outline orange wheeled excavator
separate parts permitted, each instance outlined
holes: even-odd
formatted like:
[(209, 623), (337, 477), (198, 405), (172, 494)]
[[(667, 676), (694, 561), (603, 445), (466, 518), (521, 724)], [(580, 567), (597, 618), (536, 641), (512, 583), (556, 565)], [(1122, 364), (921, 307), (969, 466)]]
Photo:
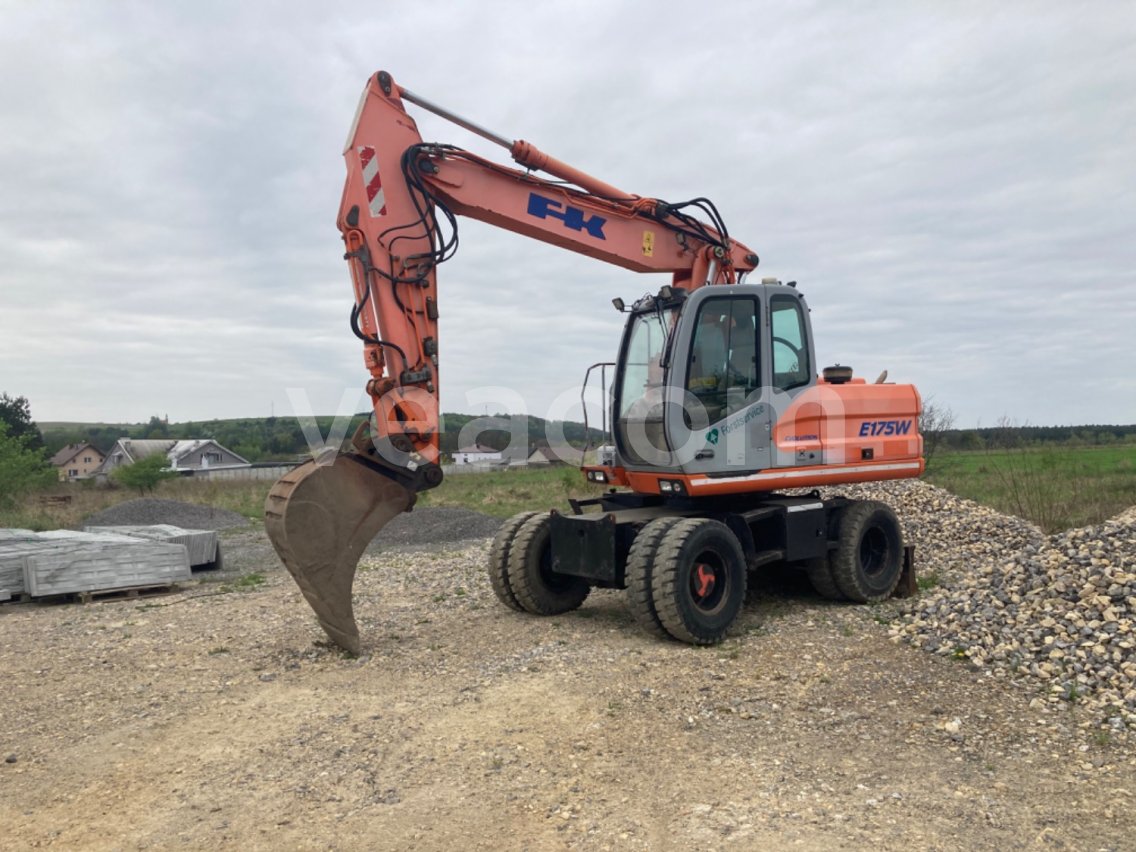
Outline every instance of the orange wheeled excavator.
[[(713, 203), (703, 197), (677, 203), (629, 194), (555, 159), (525, 141), (510, 141), (415, 95), (381, 71), (368, 80), (344, 150), (347, 178), (338, 219), (355, 292), (349, 325), (362, 343), (374, 416), (344, 450), (326, 452), (277, 481), (266, 501), (266, 528), (275, 548), (333, 641), (352, 653), (361, 649), (351, 598), (356, 565), (365, 547), (391, 518), (412, 508), (418, 492), (439, 486), (439, 364), (437, 268), (457, 249), (457, 216), (470, 217), (638, 272), (670, 273), (665, 285), (631, 304), (612, 300), (627, 317), (617, 359), (611, 366), (610, 417), (597, 463), (583, 466), (583, 475), (610, 488), (601, 498), (570, 502), (570, 511), (527, 512), (507, 520), (491, 545), (487, 575), (499, 600), (513, 609), (546, 616), (578, 608), (593, 587), (623, 588), (635, 619), (653, 633), (700, 645), (721, 641), (743, 605), (748, 571), (775, 563), (799, 566), (822, 595), (867, 603), (892, 595), (903, 569), (904, 548), (899, 521), (887, 505), (801, 491), (823, 486), (919, 476), (923, 469), (919, 395), (912, 385), (865, 382), (840, 365), (817, 372), (808, 306), (794, 282), (743, 283), (759, 261), (754, 251), (732, 238)], [(520, 169), (502, 165), (451, 145), (424, 143), (406, 105), (410, 102), (508, 149)]]

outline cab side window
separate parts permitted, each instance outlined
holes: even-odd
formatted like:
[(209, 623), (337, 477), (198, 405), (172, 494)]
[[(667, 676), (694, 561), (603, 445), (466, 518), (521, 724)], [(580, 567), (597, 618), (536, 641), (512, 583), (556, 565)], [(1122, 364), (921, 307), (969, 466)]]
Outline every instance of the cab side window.
[(773, 386), (786, 391), (809, 384), (812, 373), (806, 336), (802, 306), (798, 300), (790, 296), (774, 296), (770, 303), (772, 334)]

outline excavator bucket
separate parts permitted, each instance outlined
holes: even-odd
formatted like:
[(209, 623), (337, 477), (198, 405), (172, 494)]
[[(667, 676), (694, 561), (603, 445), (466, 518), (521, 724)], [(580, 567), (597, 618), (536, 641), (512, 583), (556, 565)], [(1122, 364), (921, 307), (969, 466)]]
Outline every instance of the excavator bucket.
[(415, 498), (411, 491), (362, 460), (356, 453), (331, 451), (302, 465), (278, 480), (268, 495), (265, 507), (266, 529), (276, 551), (315, 612), (321, 626), (333, 642), (352, 654), (360, 653), (360, 639), (353, 612), (352, 588), (358, 560), (375, 535), (394, 517), (409, 508)]

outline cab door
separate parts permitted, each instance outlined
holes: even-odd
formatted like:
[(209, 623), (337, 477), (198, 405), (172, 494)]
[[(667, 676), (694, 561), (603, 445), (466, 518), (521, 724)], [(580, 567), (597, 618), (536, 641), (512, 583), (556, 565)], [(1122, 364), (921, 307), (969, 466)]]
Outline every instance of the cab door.
[(676, 380), (671, 386), (674, 401), (668, 408), (668, 433), (676, 460), (684, 473), (740, 473), (765, 468), (769, 462), (769, 406), (763, 401), (763, 308), (760, 287), (740, 285), (728, 288), (706, 287), (694, 292), (683, 309), (682, 331), (675, 343), (672, 371)]
[(815, 357), (807, 306), (802, 296), (794, 289), (778, 285), (766, 287), (767, 325), (766, 351), (767, 373), (765, 379), (768, 389), (767, 399), (770, 403), (771, 428), (766, 440), (771, 453), (770, 467), (789, 467), (820, 464), (822, 460), (820, 436), (807, 429), (790, 428), (779, 446), (774, 446), (774, 439), (787, 428), (778, 426), (797, 398), (816, 383)]

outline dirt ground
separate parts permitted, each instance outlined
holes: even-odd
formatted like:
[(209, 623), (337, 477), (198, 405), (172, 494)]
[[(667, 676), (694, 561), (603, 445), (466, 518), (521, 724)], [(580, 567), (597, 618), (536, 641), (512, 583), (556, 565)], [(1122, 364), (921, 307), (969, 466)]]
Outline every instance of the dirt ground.
[[(5, 674), (0, 726), (0, 819), (6, 848), (441, 849), (1131, 849), (1136, 828), (1136, 765), (1131, 742), (1102, 730), (1077, 706), (1053, 708), (1028, 687), (994, 679), (965, 663), (921, 652), (887, 639), (888, 608), (829, 604), (791, 581), (755, 588), (733, 637), (719, 647), (703, 649), (650, 639), (636, 628), (618, 592), (596, 591), (579, 612), (547, 619), (520, 615), (497, 604), (482, 573), (486, 542), (446, 544), (431, 552), (384, 549), (368, 557), (356, 581), (356, 607), (367, 653), (351, 660), (324, 645), (315, 621), (259, 530), (225, 532), (226, 573), (172, 595), (78, 605), (0, 606), (0, 663)], [(255, 570), (265, 581), (237, 584), (235, 578)]]

